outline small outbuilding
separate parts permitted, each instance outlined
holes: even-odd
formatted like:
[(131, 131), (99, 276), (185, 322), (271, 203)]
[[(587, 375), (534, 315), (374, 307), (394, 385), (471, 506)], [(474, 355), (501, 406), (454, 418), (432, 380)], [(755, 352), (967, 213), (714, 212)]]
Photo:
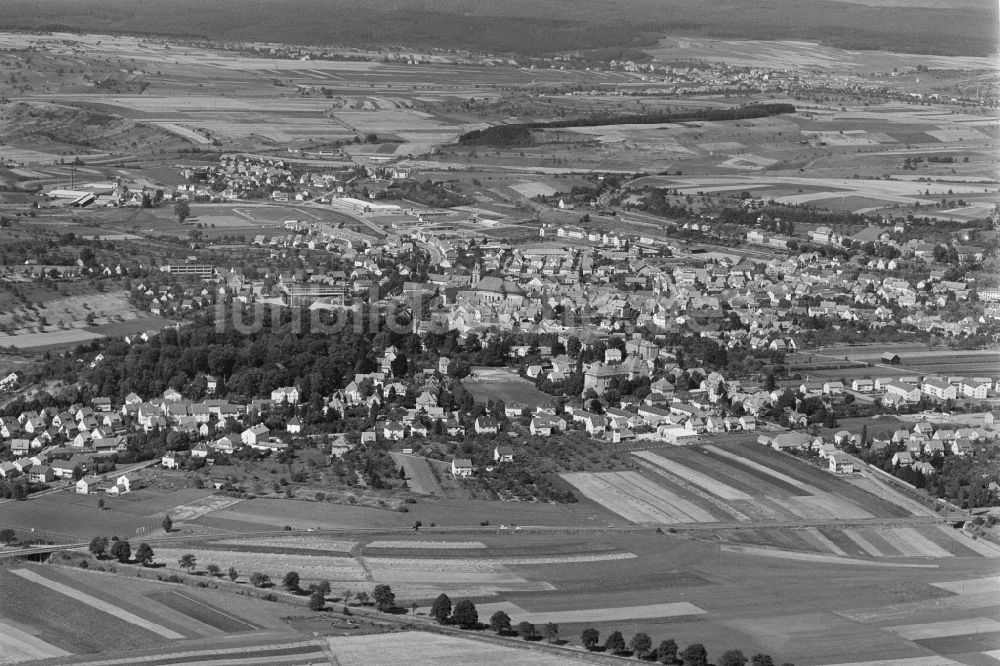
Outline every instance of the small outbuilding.
[(886, 352), (881, 355), (881, 363), (887, 365), (901, 365), (901, 358), (898, 353)]

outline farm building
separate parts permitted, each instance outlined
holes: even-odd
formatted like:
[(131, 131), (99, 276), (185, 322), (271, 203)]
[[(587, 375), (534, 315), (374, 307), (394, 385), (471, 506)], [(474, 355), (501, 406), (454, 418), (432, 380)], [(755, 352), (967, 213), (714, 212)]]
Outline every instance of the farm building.
[(773, 437), (770, 441), (770, 447), (776, 450), (793, 449), (808, 449), (811, 443), (811, 437), (803, 433), (788, 432), (779, 434)]
[(886, 352), (881, 355), (881, 363), (888, 365), (898, 365), (902, 362), (899, 354), (888, 352)]

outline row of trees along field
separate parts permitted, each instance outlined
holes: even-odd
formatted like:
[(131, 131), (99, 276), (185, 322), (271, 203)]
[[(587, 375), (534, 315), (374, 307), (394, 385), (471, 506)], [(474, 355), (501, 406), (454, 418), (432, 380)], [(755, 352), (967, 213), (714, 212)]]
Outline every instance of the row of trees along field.
[[(686, 666), (709, 666), (708, 653), (704, 645), (695, 642), (682, 651), (673, 639), (663, 640), (654, 650), (652, 640), (647, 633), (639, 632), (627, 643), (620, 631), (612, 631), (601, 646), (599, 630), (591, 627), (582, 631), (580, 638), (582, 645), (589, 651), (599, 651), (618, 656), (633, 656), (638, 659), (648, 661), (653, 657), (660, 664), (682, 664)], [(442, 593), (434, 601), (430, 610), (431, 617), (440, 623), (456, 625), (464, 629), (477, 630), (487, 628), (503, 636), (519, 636), (527, 641), (536, 641), (543, 637), (551, 643), (560, 642), (558, 625), (551, 622), (539, 627), (525, 620), (514, 626), (513, 621), (505, 611), (499, 610), (493, 613), (487, 626), (481, 623), (474, 603), (464, 598), (454, 605), (447, 594)], [(748, 659), (741, 650), (733, 649), (723, 652), (715, 666), (775, 666), (771, 656), (757, 653)], [(793, 666), (786, 663), (781, 666)]]
[(604, 113), (582, 118), (537, 122), (504, 124), (468, 132), (459, 136), (459, 144), (463, 146), (487, 146), (508, 147), (527, 146), (533, 143), (532, 130), (570, 128), (622, 124), (658, 124), (700, 121), (726, 121), (765, 117), (796, 112), (794, 105), (783, 103), (747, 105), (725, 109), (702, 109), (679, 112), (656, 112), (641, 114), (620, 114)]

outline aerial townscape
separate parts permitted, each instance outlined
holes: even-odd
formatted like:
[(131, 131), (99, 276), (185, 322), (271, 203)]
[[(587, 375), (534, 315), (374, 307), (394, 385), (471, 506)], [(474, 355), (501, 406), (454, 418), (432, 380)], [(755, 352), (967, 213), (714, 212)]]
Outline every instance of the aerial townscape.
[(320, 0), (197, 2), (190, 0), (0, 0), (0, 664), (552, 665), (653, 663), (687, 666), (983, 666), (1000, 663), (1000, 8), (993, 0), (632, 0), (628, 2)]

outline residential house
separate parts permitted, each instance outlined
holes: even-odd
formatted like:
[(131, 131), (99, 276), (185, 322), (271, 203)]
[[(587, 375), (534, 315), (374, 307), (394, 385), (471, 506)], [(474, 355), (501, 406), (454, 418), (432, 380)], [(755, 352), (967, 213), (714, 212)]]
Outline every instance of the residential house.
[(451, 471), (454, 477), (470, 477), (473, 473), (473, 467), (471, 459), (465, 458), (453, 458), (451, 466)]
[(495, 462), (502, 463), (513, 462), (514, 456), (514, 452), (512, 447), (507, 445), (500, 445), (494, 448), (494, 458)]

